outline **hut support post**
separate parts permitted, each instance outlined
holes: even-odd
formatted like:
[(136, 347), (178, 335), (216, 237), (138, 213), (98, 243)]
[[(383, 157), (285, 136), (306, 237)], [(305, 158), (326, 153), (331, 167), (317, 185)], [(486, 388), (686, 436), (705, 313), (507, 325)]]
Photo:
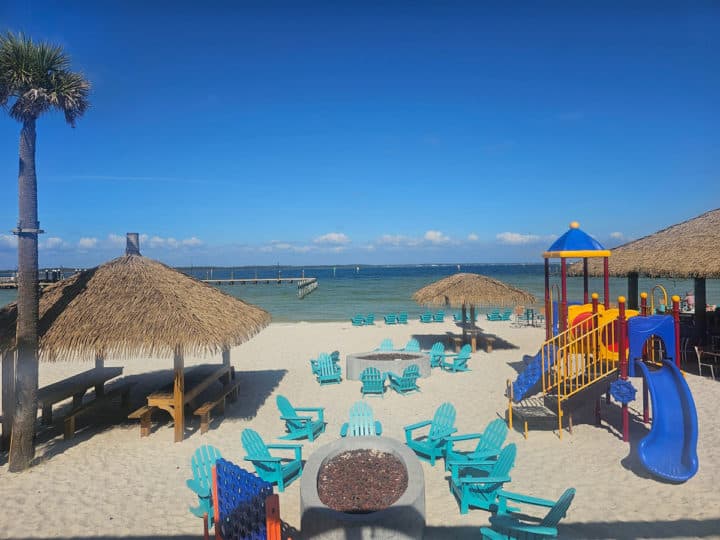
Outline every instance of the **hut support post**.
[(15, 352), (11, 350), (2, 352), (2, 436), (0, 440), (0, 448), (4, 450), (9, 450), (10, 446), (10, 438), (15, 406)]
[(561, 260), (561, 301), (559, 313), (560, 320), (559, 321), (559, 331), (560, 333), (564, 332), (567, 328), (568, 299), (567, 298), (567, 259), (563, 258)]
[(177, 347), (174, 354), (174, 391), (173, 398), (174, 420), (174, 442), (180, 442), (183, 440), (184, 430), (184, 360), (181, 348)]
[[(628, 361), (625, 340), (625, 336), (627, 332), (627, 325), (625, 311), (626, 306), (624, 297), (620, 296), (618, 299), (618, 306), (619, 310), (618, 319), (619, 335), (617, 336), (620, 371), (620, 377), (623, 381), (628, 379)], [(625, 402), (622, 407), (623, 442), (629, 442), (629, 415), (628, 406)]]
[(546, 332), (546, 340), (549, 340), (552, 336), (552, 329), (553, 325), (552, 316), (552, 308), (550, 298), (550, 278), (549, 259), (545, 257), (545, 270), (544, 274), (545, 284), (545, 310)]
[(604, 256), (603, 261), (603, 271), (604, 293), (604, 305), (605, 309), (610, 309), (609, 282), (609, 258)]
[(588, 259), (586, 256), (583, 260), (583, 303), (588, 305), (589, 299), (589, 286), (588, 263)]
[(706, 341), (707, 327), (706, 306), (706, 282), (705, 278), (694, 278), (694, 285), (695, 307), (695, 320), (696, 342), (702, 345), (704, 345)]
[(230, 359), (230, 349), (226, 348), (222, 350), (222, 364), (225, 366), (229, 366), (231, 362)]
[(104, 368), (104, 355), (100, 353), (97, 353), (95, 359), (95, 369)]
[(628, 309), (637, 310), (638, 308), (639, 275), (637, 272), (632, 272), (627, 275), (628, 280), (627, 289), (628, 299), (628, 303), (627, 305)]

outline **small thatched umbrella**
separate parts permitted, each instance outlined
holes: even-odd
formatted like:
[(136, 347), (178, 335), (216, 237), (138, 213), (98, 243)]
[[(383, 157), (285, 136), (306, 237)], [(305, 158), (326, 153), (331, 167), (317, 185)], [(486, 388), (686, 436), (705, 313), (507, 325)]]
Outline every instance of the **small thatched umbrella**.
[[(246, 341), (270, 323), (270, 315), (261, 309), (231, 296), (163, 264), (141, 256), (137, 247), (137, 235), (128, 235), (128, 248), (125, 255), (95, 268), (87, 270), (47, 287), (41, 295), (39, 339), (40, 359), (45, 361), (68, 360), (89, 361), (96, 360), (100, 366), (103, 359), (110, 357), (123, 358), (134, 357), (173, 358), (175, 371), (175, 394), (182, 393), (184, 386), (184, 354), (203, 355), (222, 353), (224, 363), (229, 364), (229, 349)], [(10, 351), (14, 346), (17, 309), (15, 302), (0, 310), (0, 351)], [(184, 425), (182, 395), (175, 398), (175, 440), (181, 440)]]
[(425, 286), (414, 293), (413, 298), (418, 304), (441, 305), (456, 307), (462, 307), (464, 312), (466, 306), (470, 306), (471, 314), (471, 321), (474, 321), (474, 307), (479, 306), (501, 306), (522, 304), (535, 302), (535, 298), (532, 294), (495, 279), (482, 275), (470, 273), (458, 273)]
[[(696, 325), (704, 334), (706, 297), (705, 278), (720, 278), (720, 252), (717, 248), (720, 243), (720, 209), (716, 209), (689, 220), (671, 226), (655, 233), (627, 243), (612, 250), (609, 260), (609, 273), (614, 276), (628, 276), (628, 298), (630, 307), (637, 307), (638, 285), (638, 276), (695, 279)], [(588, 270), (592, 275), (602, 275), (602, 267), (598, 261), (591, 261)], [(570, 268), (571, 273), (578, 273), (582, 270), (577, 264)]]

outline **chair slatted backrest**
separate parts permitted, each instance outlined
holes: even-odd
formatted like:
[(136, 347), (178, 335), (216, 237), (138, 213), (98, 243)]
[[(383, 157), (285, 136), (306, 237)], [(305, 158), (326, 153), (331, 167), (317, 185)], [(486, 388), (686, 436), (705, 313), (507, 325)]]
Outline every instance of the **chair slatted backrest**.
[(416, 364), (412, 364), (405, 368), (402, 375), (403, 382), (410, 386), (415, 385), (415, 383), (420, 374), (419, 370), (419, 366)]
[(362, 371), (360, 376), (361, 382), (366, 383), (382, 382), (383, 378), (381, 373), (378, 368), (377, 368), (371, 366), (366, 368)]
[(397, 320), (399, 323), (406, 324), (408, 321), (408, 316), (407, 312), (400, 312), (397, 316)]
[(420, 352), (420, 346), (418, 340), (413, 338), (409, 340), (407, 344), (403, 350), (405, 351), (412, 352)]
[(365, 324), (368, 325), (374, 325), (375, 314), (373, 313), (369, 313), (365, 318)]
[(352, 325), (357, 326), (361, 326), (365, 324), (366, 322), (365, 318), (361, 315), (357, 314), (351, 320)]
[(456, 411), (453, 405), (449, 402), (445, 402), (437, 409), (433, 418), (428, 437), (431, 438), (445, 436), (453, 429), (456, 415)]
[(494, 477), (507, 476), (514, 465), (517, 451), (516, 445), (513, 443), (509, 444), (501, 451), (497, 460), (493, 465), (489, 475)]
[(349, 412), (348, 433), (351, 436), (376, 436), (374, 415), (370, 405), (360, 400), (352, 405)]
[[(277, 406), (280, 412), (282, 417), (292, 417), (297, 416), (297, 412), (286, 397), (279, 394), (276, 399)], [(289, 424), (296, 428), (302, 427), (303, 423), (299, 421), (289, 420), (285, 420)]]
[(394, 350), (394, 346), (392, 340), (388, 338), (389, 339), (384, 339), (381, 343), (378, 349), (378, 350), (383, 351), (392, 351)]
[(504, 420), (497, 418), (489, 423), (477, 445), (476, 451), (485, 450), (492, 450), (501, 448), (507, 436), (508, 430), (507, 426)]
[(566, 514), (570, 506), (575, 495), (575, 488), (568, 488), (561, 496), (556, 503), (550, 510), (540, 523), (540, 526), (547, 527), (556, 527), (559, 522)]
[(247, 428), (242, 431), (241, 440), (242, 444), (250, 459), (264, 459), (272, 457), (267, 447), (257, 432), (249, 428)]
[(386, 324), (396, 324), (397, 322), (397, 315), (395, 314), (387, 314), (384, 319)]
[(434, 321), (437, 322), (444, 322), (444, 319), (445, 315), (444, 311), (438, 311), (434, 316)]
[(330, 376), (338, 374), (340, 369), (330, 356), (326, 354), (323, 357), (322, 354), (318, 362), (318, 373), (321, 377)]
[(465, 346), (464, 344), (458, 354), (458, 358), (469, 358), (472, 351), (471, 346), (472, 345), (466, 344)]
[(444, 344), (441, 342), (436, 342), (431, 348), (429, 352), (430, 362), (431, 367), (437, 367), (444, 358), (445, 350)]
[(218, 459), (222, 458), (219, 450), (215, 447), (211, 445), (202, 445), (196, 450), (191, 459), (191, 466), (194, 479), (199, 483), (201, 487), (210, 488), (212, 484), (212, 467)]
[(420, 318), (420, 322), (427, 323), (432, 322), (433, 318), (432, 314), (428, 312), (426, 313), (421, 314)]

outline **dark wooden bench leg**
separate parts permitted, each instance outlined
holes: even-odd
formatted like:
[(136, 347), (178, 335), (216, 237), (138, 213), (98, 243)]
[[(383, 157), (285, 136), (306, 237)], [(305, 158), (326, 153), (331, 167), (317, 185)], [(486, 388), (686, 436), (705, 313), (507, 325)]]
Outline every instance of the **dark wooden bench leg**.
[(209, 428), (210, 414), (209, 410), (208, 412), (201, 415), (200, 433), (203, 434), (207, 432)]
[(52, 404), (47, 404), (42, 407), (42, 424), (47, 425), (51, 425), (52, 423)]
[(70, 416), (64, 419), (64, 439), (68, 440), (69, 439), (73, 438), (75, 430), (75, 416)]
[(225, 409), (226, 397), (223, 397), (220, 401), (216, 406), (217, 411), (219, 415), (224, 415), (225, 413)]

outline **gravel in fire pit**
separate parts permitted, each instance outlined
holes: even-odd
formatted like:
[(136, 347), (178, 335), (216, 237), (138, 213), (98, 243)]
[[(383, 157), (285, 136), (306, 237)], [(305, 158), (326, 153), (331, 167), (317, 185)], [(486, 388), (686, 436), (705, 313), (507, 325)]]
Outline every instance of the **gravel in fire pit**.
[(317, 484), (319, 498), (327, 506), (337, 511), (357, 514), (375, 512), (389, 507), (402, 496), (408, 486), (408, 478), (406, 469), (402, 462), (392, 454), (372, 449), (346, 451), (334, 457), (324, 464), (319, 470)]

